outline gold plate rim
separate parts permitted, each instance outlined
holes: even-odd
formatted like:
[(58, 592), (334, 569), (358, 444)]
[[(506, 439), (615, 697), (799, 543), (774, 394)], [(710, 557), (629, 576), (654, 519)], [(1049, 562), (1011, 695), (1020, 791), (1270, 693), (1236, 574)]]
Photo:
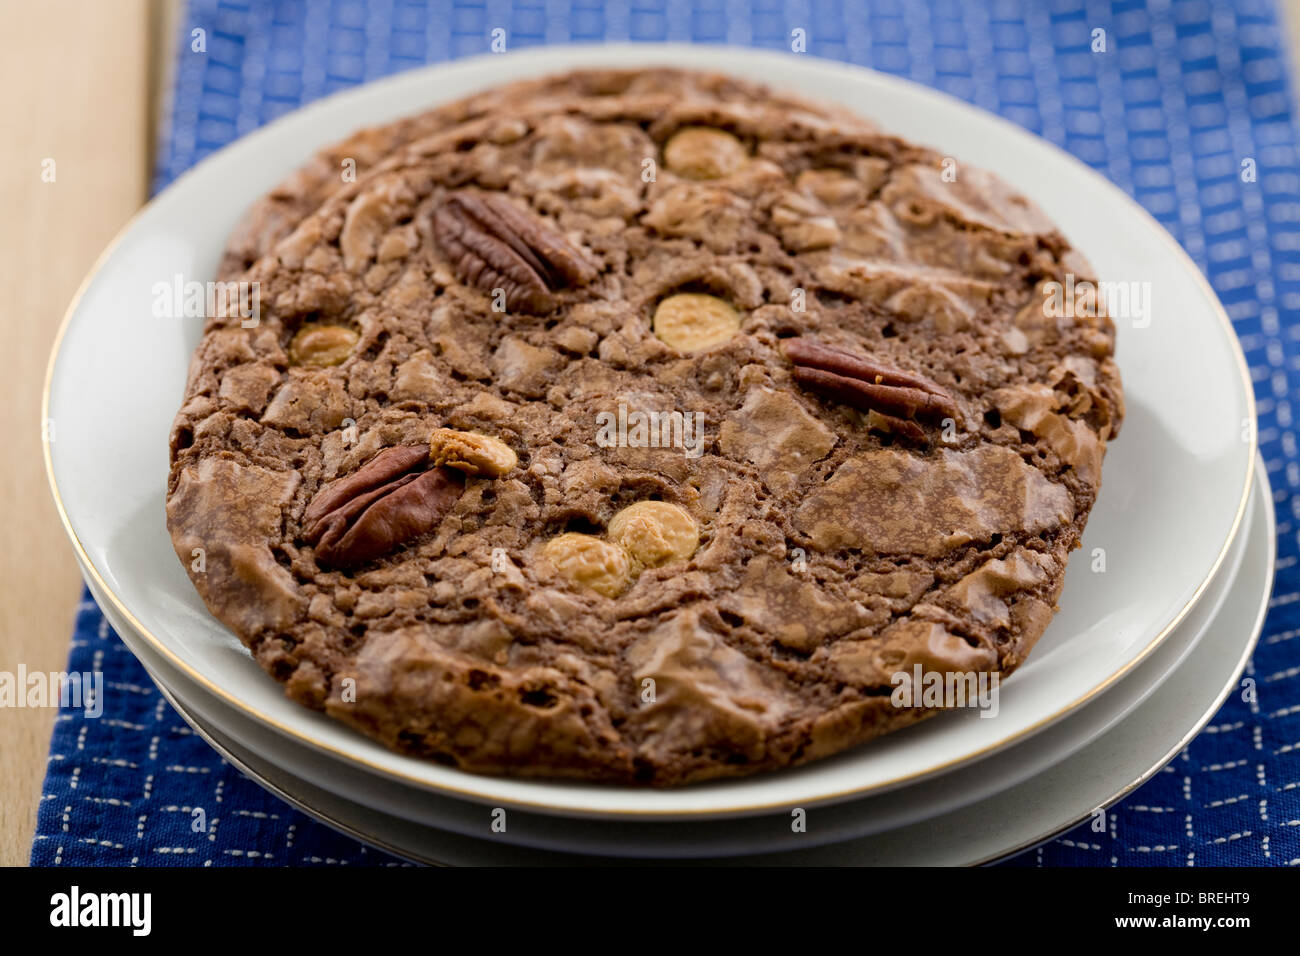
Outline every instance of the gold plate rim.
[[(1251, 625), (1251, 637), (1238, 657), (1231, 675), (1213, 701), (1175, 745), (1171, 746), (1157, 762), (1100, 803), (1097, 809), (1110, 807), (1150, 780), (1198, 735), (1223, 705), (1248, 665), (1261, 637), (1275, 583), (1277, 552), (1276, 521), (1272, 511), (1272, 486), (1265, 470), (1256, 470), (1262, 486), (1254, 507), (1267, 509), (1267, 566), (1265, 570), (1265, 588), (1260, 600), (1260, 606)], [(1087, 814), (1030, 840), (1023, 841), (1012, 848), (970, 863), (975, 866), (988, 865), (1041, 845), (1072, 829), (1087, 818)]]

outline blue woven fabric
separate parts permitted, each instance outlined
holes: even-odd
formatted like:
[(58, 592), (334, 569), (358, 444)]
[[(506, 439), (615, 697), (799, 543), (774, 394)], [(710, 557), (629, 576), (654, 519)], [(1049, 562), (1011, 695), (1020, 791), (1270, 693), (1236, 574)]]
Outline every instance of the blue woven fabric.
[[(1104, 834), (1083, 826), (1007, 865), (1300, 865), (1300, 575), (1296, 526), (1300, 464), (1290, 393), (1300, 359), (1300, 186), (1295, 149), (1296, 129), (1278, 12), (1265, 0), (1206, 2), (951, 2), (828, 0), (713, 0), (693, 6), (679, 0), (415, 3), (314, 0), (274, 3), (194, 0), (185, 21), (156, 188), (242, 134), (319, 96), (406, 68), (486, 51), (492, 29), (502, 27), (511, 49), (557, 42), (696, 41), (788, 49), (791, 29), (806, 29), (809, 54), (862, 64), (928, 84), (1020, 123), (1100, 170), (1152, 212), (1204, 269), (1235, 322), (1257, 385), (1261, 446), (1274, 487), (1280, 539), (1274, 604), (1249, 672), (1259, 686), (1256, 704), (1233, 697), (1201, 735), (1156, 778), (1114, 808)], [(391, 864), (396, 861), (322, 827), (263, 792), (218, 758), (167, 705), (87, 596), (78, 617), (69, 671), (104, 670), (108, 680), (104, 716), (90, 721), (73, 709), (58, 714), (32, 858), (34, 864)], [(1241, 181), (1242, 159), (1256, 162), (1257, 181)], [(1092, 52), (1093, 30), (1106, 30), (1106, 53)], [(206, 30), (206, 52), (191, 51), (194, 29)], [(194, 831), (194, 807), (204, 808), (207, 831)]]

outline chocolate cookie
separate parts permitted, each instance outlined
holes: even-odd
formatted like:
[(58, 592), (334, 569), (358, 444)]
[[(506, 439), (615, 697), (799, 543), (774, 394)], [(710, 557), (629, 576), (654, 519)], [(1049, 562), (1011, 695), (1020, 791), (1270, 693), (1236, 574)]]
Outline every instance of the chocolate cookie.
[(552, 112), (566, 101), (581, 96), (636, 95), (730, 101), (760, 99), (795, 110), (843, 116), (861, 125), (868, 122), (837, 107), (814, 106), (801, 98), (774, 93), (747, 82), (722, 75), (671, 70), (617, 71), (590, 70), (496, 87), (415, 116), (381, 126), (365, 128), (320, 152), (280, 183), (248, 211), (229, 237), (217, 278), (231, 280), (255, 262), (344, 184), (354, 182), (398, 149), (459, 124), (505, 110), (521, 114)]
[(1066, 565), (1097, 495), (1105, 446), (1124, 414), (1109, 319), (1052, 309), (1051, 284), (1093, 279), (1088, 266), (1032, 205), (989, 176), (878, 132), (872, 124), (722, 77), (660, 70), (573, 74), (506, 88), (362, 137), (377, 145), (356, 182), (334, 182), (336, 148), (313, 166), (228, 264), (266, 251), (240, 278), (260, 289), (259, 324), (209, 319), (174, 428), (166, 515), (176, 549), (206, 603), (292, 696), (398, 749), (469, 770), (666, 785), (793, 765), (834, 753), (934, 713), (934, 707), (898, 706), (895, 690), (916, 674), (1010, 674), (1053, 616)]

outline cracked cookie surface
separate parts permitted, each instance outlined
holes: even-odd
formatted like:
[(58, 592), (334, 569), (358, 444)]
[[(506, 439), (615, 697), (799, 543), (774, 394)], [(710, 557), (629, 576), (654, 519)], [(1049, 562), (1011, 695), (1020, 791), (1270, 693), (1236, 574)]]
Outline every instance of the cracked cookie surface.
[[(934, 712), (891, 704), (896, 672), (1013, 672), (1052, 618), (1066, 567), (1097, 494), (1105, 445), (1124, 414), (1109, 319), (1052, 315), (1044, 306), (1047, 283), (1096, 277), (1034, 206), (985, 173), (959, 166), (952, 182), (940, 155), (881, 133), (867, 120), (708, 73), (590, 71), (518, 84), (357, 136), (329, 150), (258, 205), (232, 240), (222, 273), (260, 284), (260, 324), (209, 319), (174, 427), (166, 519), (199, 594), (293, 697), (403, 751), (474, 771), (667, 785), (794, 765), (843, 750)], [(335, 170), (351, 153), (362, 156), (357, 182), (339, 182)]]

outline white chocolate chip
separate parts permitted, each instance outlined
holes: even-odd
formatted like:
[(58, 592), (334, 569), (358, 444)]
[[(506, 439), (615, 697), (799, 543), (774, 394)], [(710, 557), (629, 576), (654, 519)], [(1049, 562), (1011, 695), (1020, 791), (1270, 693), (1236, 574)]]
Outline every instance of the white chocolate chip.
[(611, 598), (618, 596), (626, 587), (632, 576), (631, 559), (623, 548), (595, 536), (577, 533), (565, 533), (548, 542), (542, 552), (543, 557), (552, 564), (561, 576), (571, 582)]
[(657, 567), (670, 562), (688, 560), (699, 546), (699, 533), (695, 521), (680, 507), (664, 501), (640, 501), (620, 510), (610, 522), (608, 532), (609, 539), (626, 550), (638, 563), (647, 567)]
[(696, 293), (680, 293), (666, 298), (659, 303), (655, 311), (652, 324), (654, 334), (667, 345), (682, 352), (697, 352), (723, 343), (733, 337), (740, 327), (742, 317), (730, 304), (714, 296)]

